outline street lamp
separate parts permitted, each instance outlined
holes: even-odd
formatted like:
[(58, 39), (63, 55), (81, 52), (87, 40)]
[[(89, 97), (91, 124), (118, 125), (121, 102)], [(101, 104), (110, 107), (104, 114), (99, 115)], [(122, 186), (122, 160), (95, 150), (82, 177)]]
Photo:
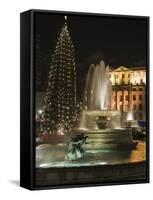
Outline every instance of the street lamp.
[(37, 111), (39, 112), (38, 113), (41, 115), (43, 111), (41, 109)]

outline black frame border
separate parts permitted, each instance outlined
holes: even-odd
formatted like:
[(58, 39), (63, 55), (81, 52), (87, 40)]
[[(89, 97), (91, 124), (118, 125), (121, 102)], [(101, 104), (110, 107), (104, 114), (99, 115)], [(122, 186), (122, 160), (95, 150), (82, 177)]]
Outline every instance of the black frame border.
[[(150, 114), (149, 111), (149, 107), (150, 99), (149, 101), (150, 87), (149, 81), (150, 79), (150, 64), (149, 59), (150, 49), (149, 44), (150, 32), (149, 23), (150, 19), (149, 16), (124, 15), (116, 14), (85, 13), (83, 12), (58, 11), (33, 9), (24, 12), (20, 14), (20, 186), (31, 190), (54, 189), (70, 188), (83, 187), (100, 186), (119, 185), (131, 184), (146, 183), (150, 183), (150, 135), (149, 137), (150, 129), (149, 118)], [(48, 14), (71, 15), (77, 15), (99, 17), (112, 17), (124, 19), (124, 18), (135, 19), (142, 19), (146, 20), (146, 31), (147, 35), (146, 42), (146, 63), (147, 67), (146, 74), (146, 112), (147, 134), (146, 143), (147, 141), (146, 150), (146, 180), (115, 181), (109, 182), (96, 183), (70, 184), (64, 184), (52, 186), (36, 186), (35, 181), (35, 175), (36, 171), (35, 166), (35, 36), (35, 14)]]

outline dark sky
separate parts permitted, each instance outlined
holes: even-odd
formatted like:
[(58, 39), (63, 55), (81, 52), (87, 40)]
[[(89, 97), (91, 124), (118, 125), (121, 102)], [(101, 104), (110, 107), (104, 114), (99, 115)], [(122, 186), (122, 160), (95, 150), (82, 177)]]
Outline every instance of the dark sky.
[[(87, 71), (89, 64), (98, 62), (102, 59), (104, 59), (106, 63), (114, 67), (122, 65), (127, 66), (146, 66), (146, 50), (147, 46), (146, 42), (147, 34), (146, 25), (146, 20), (142, 18), (133, 19), (131, 18), (124, 18), (103, 16), (101, 17), (91, 16), (67, 15), (68, 17), (67, 24), (68, 22), (68, 27), (73, 43), (75, 47), (76, 57), (76, 61), (80, 74)], [(39, 35), (40, 41), (40, 50), (42, 58), (43, 71), (46, 71), (52, 54), (56, 44), (57, 37), (58, 37), (64, 23), (64, 15), (50, 14), (45, 13), (36, 15), (35, 21), (36, 19), (35, 33)]]

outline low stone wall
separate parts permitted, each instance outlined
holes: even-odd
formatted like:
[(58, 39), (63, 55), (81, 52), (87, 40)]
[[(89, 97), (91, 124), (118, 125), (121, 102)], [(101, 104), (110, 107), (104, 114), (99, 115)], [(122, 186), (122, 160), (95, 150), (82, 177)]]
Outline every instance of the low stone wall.
[(129, 181), (140, 180), (145, 181), (146, 177), (146, 162), (141, 162), (137, 163), (124, 164), (110, 165), (94, 166), (82, 167), (61, 168), (36, 169), (36, 185), (37, 187), (42, 186), (47, 186), (67, 184), (77, 184), (96, 183), (100, 183), (105, 184), (117, 181)]

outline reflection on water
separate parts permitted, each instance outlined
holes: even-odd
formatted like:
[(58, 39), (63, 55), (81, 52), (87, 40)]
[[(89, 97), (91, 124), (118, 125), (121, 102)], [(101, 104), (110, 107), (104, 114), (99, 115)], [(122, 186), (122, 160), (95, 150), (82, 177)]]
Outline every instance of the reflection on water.
[(38, 168), (59, 167), (72, 167), (87, 166), (104, 165), (109, 164), (114, 165), (112, 164), (131, 163), (145, 161), (146, 159), (146, 146), (145, 142), (139, 141), (138, 146), (137, 144), (137, 149), (130, 151), (123, 150), (117, 151), (107, 151), (101, 150), (95, 151), (97, 150), (86, 151), (83, 157), (79, 159), (76, 161), (71, 161), (67, 160), (66, 155), (67, 146), (63, 144), (56, 145), (46, 144), (40, 145), (36, 147), (36, 167)]

